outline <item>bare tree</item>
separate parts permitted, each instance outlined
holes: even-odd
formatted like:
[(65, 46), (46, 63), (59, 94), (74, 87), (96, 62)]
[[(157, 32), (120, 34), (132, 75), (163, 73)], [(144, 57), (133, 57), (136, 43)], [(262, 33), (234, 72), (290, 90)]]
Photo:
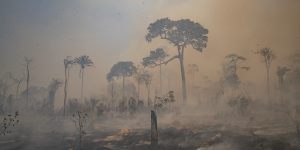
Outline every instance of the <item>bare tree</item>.
[(13, 79), (13, 81), (16, 85), (16, 90), (15, 97), (16, 101), (18, 99), (19, 89), (22, 82), (24, 81), (25, 77), (22, 75), (21, 77), (17, 77), (15, 76), (11, 73), (9, 73), (9, 76), (12, 81)]
[(80, 76), (82, 81), (81, 84), (81, 101), (83, 101), (83, 87), (84, 85), (83, 86), (84, 81), (83, 83), (84, 79), (84, 71), (86, 67), (94, 66), (92, 65), (94, 64), (93, 61), (88, 57), (90, 56), (84, 55), (79, 57), (78, 57), (74, 59), (74, 63), (78, 63), (76, 64), (80, 65)]
[(151, 42), (153, 38), (159, 37), (168, 41), (176, 47), (178, 52), (178, 55), (174, 56), (165, 62), (165, 64), (177, 58), (179, 59), (181, 71), (182, 85), (182, 91), (183, 101), (186, 102), (187, 98), (186, 81), (185, 77), (184, 64), (184, 53), (185, 47), (186, 49), (189, 44), (194, 49), (200, 52), (206, 47), (208, 30), (198, 23), (196, 23), (188, 19), (183, 19), (176, 21), (171, 20), (168, 18), (162, 18), (150, 24), (148, 28), (147, 27), (148, 32), (146, 35), (146, 41)]
[(74, 61), (70, 56), (67, 56), (64, 60), (64, 69), (65, 75), (64, 90), (64, 107), (63, 114), (65, 117), (65, 111), (67, 98), (68, 94), (67, 96), (68, 89), (69, 79), (69, 73), (71, 65), (75, 62)]
[(261, 55), (263, 58), (265, 65), (266, 69), (267, 81), (267, 89), (268, 99), (270, 102), (270, 72), (269, 74), (270, 70), (271, 64), (273, 60), (275, 57), (275, 56), (270, 48), (266, 47), (264, 48), (263, 48), (256, 52), (254, 53)]
[(163, 63), (164, 65), (165, 61), (165, 60), (168, 55), (164, 50), (165, 49), (159, 48), (158, 48), (155, 50), (150, 51), (150, 55), (144, 58), (143, 57), (143, 61), (142, 63), (144, 67), (148, 67), (153, 68), (158, 66), (159, 67), (160, 77), (160, 94), (162, 94), (162, 72), (161, 67)]
[(29, 93), (29, 89), (30, 75), (30, 66), (32, 62), (32, 59), (30, 59), (26, 57), (25, 56), (25, 60), (26, 74), (27, 74), (26, 77), (26, 106), (28, 106), (28, 101)]

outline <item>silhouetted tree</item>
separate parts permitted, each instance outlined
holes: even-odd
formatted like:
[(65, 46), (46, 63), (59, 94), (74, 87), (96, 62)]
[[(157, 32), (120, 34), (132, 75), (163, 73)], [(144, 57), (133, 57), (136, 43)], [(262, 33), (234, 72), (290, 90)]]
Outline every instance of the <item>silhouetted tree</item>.
[(136, 73), (137, 69), (134, 65), (133, 62), (129, 61), (122, 61), (113, 65), (110, 71), (107, 75), (107, 79), (108, 81), (112, 81), (114, 78), (118, 78), (122, 77), (123, 81), (122, 92), (123, 90), (122, 95), (123, 99), (125, 99), (124, 87), (125, 83), (125, 78), (134, 75)]
[(26, 74), (27, 74), (26, 79), (26, 106), (28, 106), (28, 101), (29, 93), (29, 89), (30, 75), (30, 66), (32, 62), (32, 59), (30, 59), (26, 57), (25, 56), (25, 60)]
[(199, 72), (199, 68), (198, 65), (194, 64), (189, 64), (188, 67), (188, 73), (190, 73), (192, 77), (192, 81), (191, 79), (192, 83), (193, 88), (194, 86), (194, 82), (195, 84), (194, 80), (196, 71), (197, 72)]
[(21, 84), (24, 80), (24, 76), (18, 77), (15, 76), (11, 73), (9, 73), (9, 76), (13, 81), (16, 85), (16, 91), (15, 95), (16, 93), (15, 98), (17, 101), (18, 97), (19, 89)]
[(267, 75), (266, 73), (267, 77), (267, 88), (268, 100), (270, 100), (270, 78), (269, 74), (271, 65), (272, 62), (275, 57), (275, 56), (270, 48), (264, 47), (266, 48), (263, 48), (256, 52), (258, 54), (262, 56), (265, 64)]
[(289, 70), (290, 72), (290, 69), (285, 66), (281, 67), (282, 66), (278, 66), (277, 69), (277, 73), (279, 84), (279, 88), (282, 90), (284, 83), (284, 77)]
[(94, 63), (93, 62), (89, 57), (90, 56), (84, 55), (79, 57), (78, 57), (74, 59), (74, 63), (78, 63), (76, 64), (80, 65), (80, 76), (82, 81), (81, 84), (81, 101), (83, 101), (83, 87), (84, 85), (83, 86), (84, 81), (83, 83), (84, 79), (84, 71), (86, 67), (93, 66)]
[(151, 83), (152, 79), (152, 75), (148, 72), (143, 72), (145, 73), (141, 74), (142, 80), (144, 81), (147, 91), (147, 101), (149, 107), (151, 105), (150, 92)]
[(138, 94), (138, 99), (136, 100), (140, 100), (140, 85), (143, 79), (142, 80), (142, 75), (144, 71), (142, 68), (137, 68), (137, 71), (135, 75), (134, 76), (134, 77), (137, 82), (138, 88), (138, 92), (137, 90)]
[(62, 83), (63, 82), (58, 79), (52, 79), (52, 80), (49, 86), (48, 87), (48, 100), (46, 104), (46, 105), (48, 109), (47, 109), (49, 113), (53, 113), (54, 111), (54, 106), (55, 96), (58, 88), (61, 87)]
[(282, 66), (278, 66), (277, 68), (277, 72), (279, 87), (280, 99), (283, 103), (283, 98), (284, 82), (284, 77), (289, 70), (290, 72), (290, 69), (285, 66), (281, 67)]
[(158, 48), (155, 50), (150, 51), (150, 55), (144, 58), (143, 57), (143, 61), (142, 63), (144, 67), (157, 67), (157, 66), (159, 67), (160, 77), (160, 94), (162, 94), (162, 74), (161, 65), (165, 63), (165, 60), (168, 55), (164, 50), (165, 49), (159, 48)]
[(68, 88), (69, 78), (69, 73), (71, 65), (75, 62), (74, 61), (70, 56), (67, 56), (64, 60), (64, 69), (65, 75), (64, 90), (64, 105), (63, 114), (65, 117), (65, 112), (67, 97)]
[(145, 37), (148, 42), (151, 42), (153, 38), (159, 37), (168, 41), (176, 47), (179, 54), (175, 56), (166, 61), (165, 64), (177, 58), (179, 59), (181, 71), (182, 83), (182, 91), (183, 101), (185, 102), (187, 98), (186, 83), (184, 67), (184, 51), (187, 46), (191, 44), (192, 48), (200, 52), (206, 47), (208, 30), (198, 23), (196, 23), (188, 19), (183, 19), (176, 21), (171, 20), (168, 18), (162, 18), (150, 24), (148, 28), (147, 27), (148, 32)]

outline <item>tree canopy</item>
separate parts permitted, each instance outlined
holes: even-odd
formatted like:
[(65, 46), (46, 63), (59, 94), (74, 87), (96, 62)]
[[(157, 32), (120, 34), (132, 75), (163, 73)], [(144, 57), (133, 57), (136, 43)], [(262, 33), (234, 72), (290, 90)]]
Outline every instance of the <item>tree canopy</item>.
[(108, 81), (112, 81), (115, 78), (123, 77), (127, 77), (132, 76), (135, 72), (136, 74), (137, 69), (133, 62), (129, 61), (123, 61), (119, 62), (113, 65), (110, 71), (107, 75), (107, 77), (106, 77)]
[(159, 48), (155, 49), (157, 50), (152, 50), (150, 51), (150, 55), (146, 57), (143, 58), (142, 65), (145, 67), (155, 67), (160, 65), (165, 62), (164, 61), (164, 59), (169, 55), (163, 50), (165, 49)]
[(153, 23), (150, 24), (148, 28), (147, 27), (148, 32), (146, 36), (146, 41), (151, 42), (153, 38), (160, 37), (161, 39), (165, 39), (175, 46), (181, 47), (185, 48), (188, 45), (190, 45), (195, 49), (200, 52), (202, 52), (202, 49), (206, 47), (208, 36), (207, 38), (208, 30), (198, 23), (196, 23), (188, 19), (183, 19), (176, 21), (171, 20), (168, 18), (162, 18)]

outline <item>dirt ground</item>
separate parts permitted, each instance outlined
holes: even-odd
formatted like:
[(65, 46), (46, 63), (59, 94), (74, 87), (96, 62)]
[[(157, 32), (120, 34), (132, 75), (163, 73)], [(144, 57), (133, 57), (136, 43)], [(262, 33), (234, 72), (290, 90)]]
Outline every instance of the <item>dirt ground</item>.
[[(161, 120), (158, 125), (159, 139), (158, 146), (151, 146), (150, 141), (150, 126), (148, 121), (134, 118), (123, 118), (115, 118), (114, 121), (105, 120), (97, 120), (93, 129), (90, 128), (86, 129), (86, 134), (80, 147), (76, 132), (70, 126), (69, 130), (74, 132), (63, 132), (58, 128), (63, 128), (63, 126), (58, 126), (52, 130), (43, 130), (43, 132), (28, 133), (24, 133), (16, 131), (11, 134), (0, 136), (0, 150), (73, 150), (77, 149), (92, 150), (300, 150), (300, 140), (296, 137), (291, 124), (281, 123), (275, 120), (276, 124), (272, 124), (272, 120), (263, 120), (259, 123), (250, 126), (246, 124), (236, 122), (230, 123), (223, 121), (206, 121), (195, 123), (183, 123), (185, 116), (180, 120), (176, 120), (169, 122)], [(264, 121), (269, 124), (264, 123)]]

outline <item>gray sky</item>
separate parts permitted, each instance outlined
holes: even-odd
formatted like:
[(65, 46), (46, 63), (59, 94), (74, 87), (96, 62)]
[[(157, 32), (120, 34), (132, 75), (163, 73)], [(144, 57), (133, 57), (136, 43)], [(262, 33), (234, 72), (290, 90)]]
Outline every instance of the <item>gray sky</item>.
[[(259, 79), (264, 79), (264, 68), (259, 58), (252, 53), (256, 49), (266, 46), (271, 47), (278, 56), (277, 62), (275, 62), (273, 72), (275, 71), (275, 65), (279, 63), (289, 55), (300, 50), (300, 0), (294, 0), (175, 0), (25, 0), (0, 0), (0, 48), (1, 52), (0, 59), (1, 74), (9, 71), (19, 75), (24, 69), (23, 63), (24, 56), (33, 58), (32, 73), (32, 85), (47, 86), (52, 77), (64, 79), (63, 60), (66, 56), (88, 55), (95, 61), (95, 67), (89, 68), (86, 75), (85, 96), (100, 95), (104, 91), (106, 84), (105, 76), (112, 65), (118, 61), (127, 60), (132, 60), (136, 63), (140, 62), (142, 58), (148, 54), (150, 49), (161, 47), (165, 48), (169, 53), (173, 53), (173, 47), (165, 41), (155, 40), (151, 43), (145, 42), (144, 37), (148, 25), (157, 19), (167, 17), (174, 19), (188, 18), (201, 24), (209, 30), (208, 39), (208, 46), (203, 53), (199, 53), (188, 47), (185, 64), (194, 63), (200, 65), (200, 72), (215, 80), (219, 78), (221, 64), (225, 55), (234, 52), (249, 58), (247, 62), (252, 68), (250, 72), (242, 75), (245, 80), (261, 83)], [(72, 70), (71, 85), (71, 94), (74, 98), (79, 96), (79, 72), (77, 66)], [(173, 70), (175, 79), (179, 75), (177, 62), (173, 62), (167, 67)], [(60, 90), (59, 97), (63, 94)]]

